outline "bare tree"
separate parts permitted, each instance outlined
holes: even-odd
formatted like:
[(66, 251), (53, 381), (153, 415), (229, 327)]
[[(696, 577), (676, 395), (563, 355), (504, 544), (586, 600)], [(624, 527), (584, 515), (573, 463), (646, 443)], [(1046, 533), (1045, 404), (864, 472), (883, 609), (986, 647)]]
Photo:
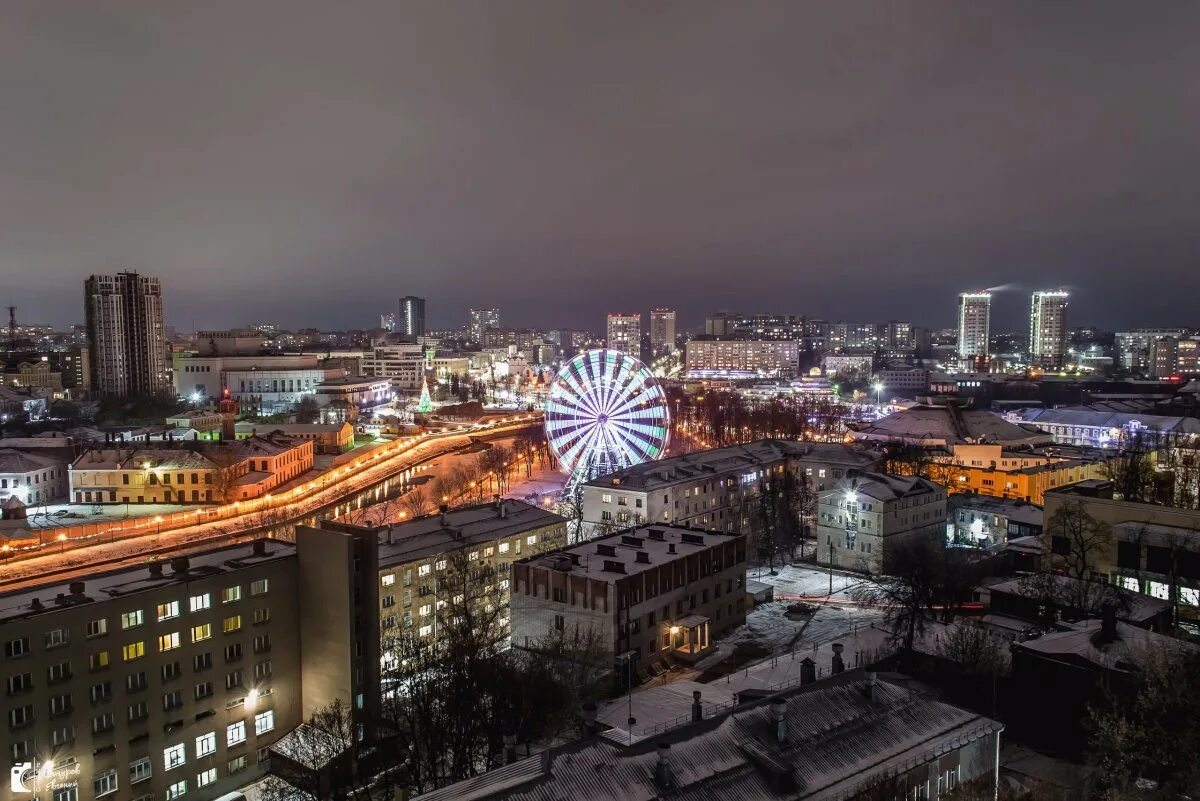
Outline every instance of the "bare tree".
[(423, 486), (414, 486), (403, 495), (401, 499), (405, 510), (411, 518), (421, 517), (430, 512), (434, 506), (429, 494)]
[(1053, 563), (1069, 575), (1082, 581), (1090, 580), (1097, 571), (1098, 567), (1107, 562), (1106, 558), (1112, 546), (1113, 538), (1111, 526), (1090, 516), (1081, 500), (1068, 502), (1056, 510), (1046, 523), (1044, 532), (1049, 541)]
[(910, 653), (917, 639), (922, 636), (928, 624), (938, 618), (937, 608), (943, 580), (941, 569), (943, 562), (933, 545), (923, 540), (915, 540), (902, 546), (896, 546), (888, 558), (891, 575), (879, 575), (871, 577), (851, 591), (852, 599), (879, 608), (893, 633), (893, 640)]
[(231, 444), (209, 450), (204, 454), (214, 466), (212, 473), (212, 494), (214, 502), (223, 503), (227, 501), (237, 500), (235, 491), (238, 486), (240, 478), (248, 472), (248, 461), (236, 452)]
[(1151, 457), (1151, 448), (1147, 439), (1140, 434), (1135, 434), (1123, 439), (1116, 454), (1105, 462), (1102, 467), (1102, 473), (1114, 484), (1114, 494), (1124, 500), (1138, 502), (1147, 502), (1153, 498), (1155, 472)]

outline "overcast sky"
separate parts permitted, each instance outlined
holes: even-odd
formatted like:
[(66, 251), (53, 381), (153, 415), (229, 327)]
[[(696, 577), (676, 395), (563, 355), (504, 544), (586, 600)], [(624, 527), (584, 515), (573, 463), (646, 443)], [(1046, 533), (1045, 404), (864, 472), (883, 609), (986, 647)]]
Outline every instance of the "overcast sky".
[(182, 330), (263, 321), (292, 326), (369, 327), (405, 293), (426, 296), (431, 326), (461, 325), (469, 305), (499, 305), (506, 324), (602, 328), (604, 312), (675, 305), (688, 325), (719, 308), (856, 320), (899, 318), (933, 326), (950, 324), (957, 290), (1013, 284), (993, 301), (998, 327), (1021, 325), (1030, 289), (1066, 286), (1073, 291), (1071, 323), (1109, 325), (1196, 323), (1200, 232), (1200, 2), (751, 2), (405, 1), (7, 2), (0, 25), (0, 302), (17, 304), (23, 322), (82, 321), (82, 281), (89, 273), (135, 268), (164, 280), (169, 323)]

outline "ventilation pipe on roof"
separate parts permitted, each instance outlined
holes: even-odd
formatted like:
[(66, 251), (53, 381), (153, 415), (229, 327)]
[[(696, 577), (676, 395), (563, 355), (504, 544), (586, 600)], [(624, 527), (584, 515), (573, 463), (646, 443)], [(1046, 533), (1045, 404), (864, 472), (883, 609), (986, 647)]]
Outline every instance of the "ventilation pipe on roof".
[(595, 733), (597, 729), (596, 721), (597, 711), (597, 707), (595, 703), (591, 701), (587, 701), (582, 705), (581, 712), (581, 717), (585, 737)]
[(654, 779), (656, 787), (661, 794), (671, 791), (675, 785), (670, 763), (670, 744), (664, 742), (657, 745), (657, 753), (658, 759), (655, 768)]
[(787, 731), (786, 720), (787, 702), (785, 698), (777, 697), (770, 700), (770, 713), (774, 726), (774, 733), (777, 744), (781, 746), (786, 744), (787, 740)]
[(693, 702), (691, 707), (692, 721), (697, 722), (703, 719), (703, 708), (701, 702), (701, 691), (697, 690), (692, 692)]
[(871, 671), (866, 673), (866, 680), (865, 693), (868, 700), (872, 704), (876, 703), (879, 697), (878, 678), (876, 672)]
[(517, 739), (515, 734), (510, 732), (506, 732), (502, 735), (505, 757), (505, 764), (511, 764), (517, 761), (517, 749), (516, 745)]

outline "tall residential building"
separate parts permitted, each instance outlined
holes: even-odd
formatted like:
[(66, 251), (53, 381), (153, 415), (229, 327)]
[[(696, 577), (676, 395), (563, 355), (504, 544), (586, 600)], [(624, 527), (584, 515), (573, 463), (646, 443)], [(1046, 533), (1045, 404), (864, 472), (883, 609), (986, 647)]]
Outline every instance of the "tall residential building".
[(134, 271), (112, 275), (93, 275), (85, 281), (85, 308), (88, 342), (91, 359), (92, 388), (102, 396), (119, 397), (160, 394), (168, 389), (167, 341), (165, 335), (160, 279), (140, 275)]
[(1181, 338), (1189, 335), (1189, 330), (1182, 328), (1145, 328), (1115, 333), (1114, 361), (1118, 367), (1135, 373), (1148, 374), (1152, 365), (1151, 356), (1151, 346), (1156, 340), (1164, 338)]
[(641, 313), (628, 314), (615, 313), (607, 315), (607, 345), (609, 349), (620, 351), (636, 358), (640, 358), (641, 346)]
[(468, 333), (472, 342), (482, 343), (484, 338), (484, 332), (490, 329), (500, 329), (500, 310), (495, 308), (486, 308), (484, 309), (469, 309)]
[(1039, 291), (1032, 294), (1030, 317), (1030, 334), (1029, 347), (1031, 364), (1049, 369), (1060, 369), (1064, 364), (1066, 352), (1066, 311), (1068, 303), (1068, 292), (1060, 291)]
[(991, 296), (988, 291), (960, 293), (958, 303), (958, 340), (957, 353), (961, 361), (973, 361), (980, 358), (986, 359), (989, 355), (990, 309)]
[(385, 331), (390, 333), (395, 330), (397, 319), (397, 315), (395, 312), (381, 313), (380, 320), (380, 327)]
[(413, 296), (405, 296), (399, 299), (399, 314), (394, 331), (404, 336), (414, 338), (425, 335), (425, 299)]
[(676, 351), (676, 311), (667, 309), (653, 309), (650, 315), (650, 339), (652, 354), (655, 357), (670, 355)]

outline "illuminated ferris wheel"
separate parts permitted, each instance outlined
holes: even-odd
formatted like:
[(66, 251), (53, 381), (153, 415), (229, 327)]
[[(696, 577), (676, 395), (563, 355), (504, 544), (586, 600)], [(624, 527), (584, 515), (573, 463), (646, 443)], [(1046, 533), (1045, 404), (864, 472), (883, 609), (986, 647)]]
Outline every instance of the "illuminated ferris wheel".
[(647, 367), (638, 360), (619, 351), (601, 349), (588, 351), (573, 358), (562, 367), (552, 385), (545, 413), (545, 432), (562, 470), (572, 476), (572, 483), (589, 480), (635, 464), (660, 458), (665, 452), (669, 439), (669, 413), (665, 394)]

